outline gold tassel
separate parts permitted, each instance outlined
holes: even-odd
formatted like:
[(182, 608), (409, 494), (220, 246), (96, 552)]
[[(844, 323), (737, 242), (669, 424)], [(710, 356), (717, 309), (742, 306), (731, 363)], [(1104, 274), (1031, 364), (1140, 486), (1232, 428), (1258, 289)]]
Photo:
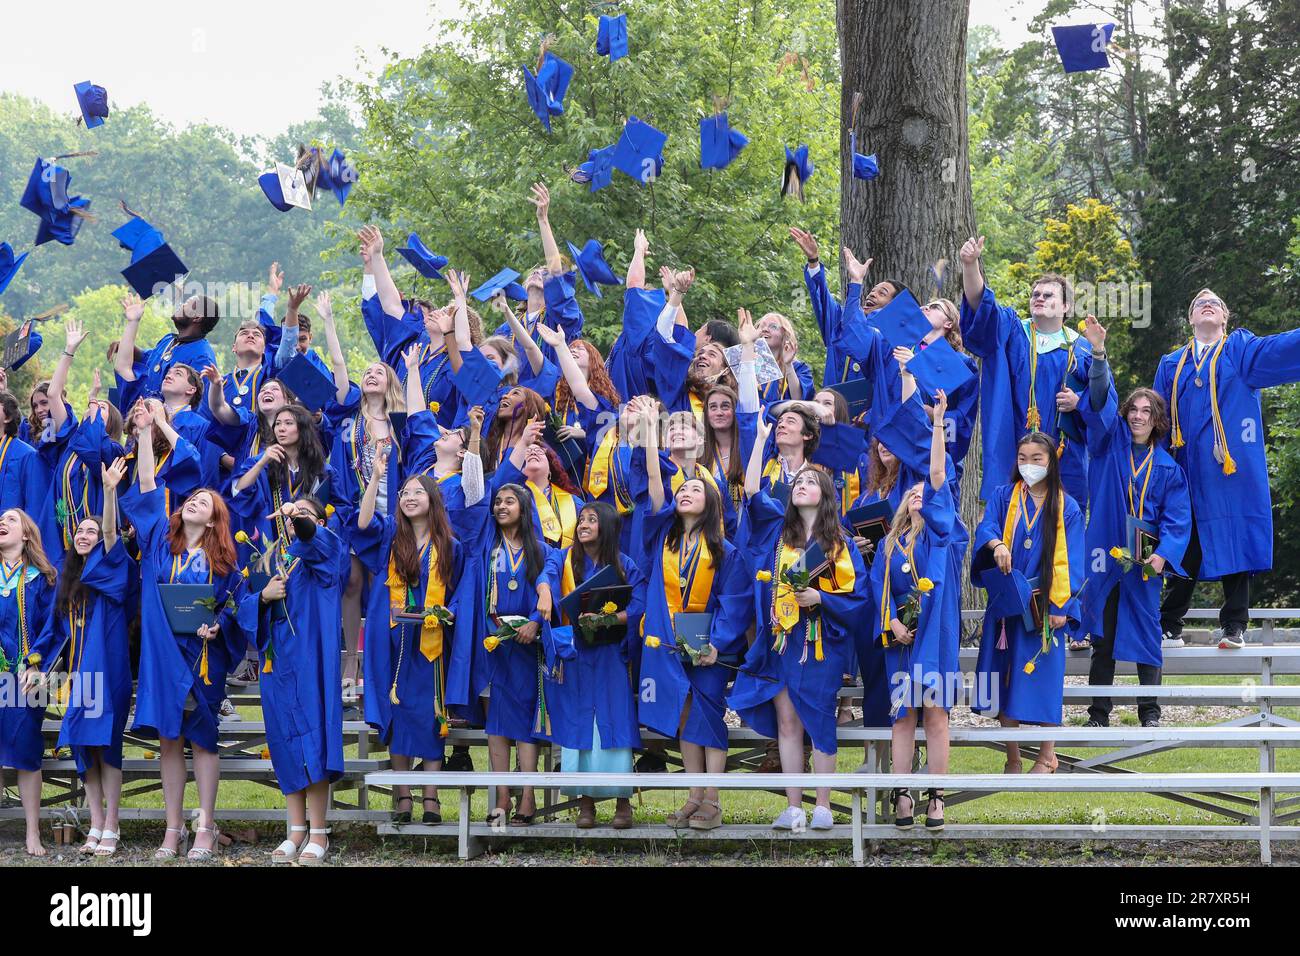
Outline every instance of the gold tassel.
[(209, 677), (208, 648), (207, 640), (204, 640), (200, 661), (199, 673), (205, 685), (211, 686), (211, 681)]
[(1235, 474), (1237, 470), (1235, 462), (1225, 445), (1224, 451), (1223, 474), (1229, 476)]
[(268, 674), (272, 673), (272, 659), (268, 656), (265, 661), (264, 666), (262, 669), (262, 673)]

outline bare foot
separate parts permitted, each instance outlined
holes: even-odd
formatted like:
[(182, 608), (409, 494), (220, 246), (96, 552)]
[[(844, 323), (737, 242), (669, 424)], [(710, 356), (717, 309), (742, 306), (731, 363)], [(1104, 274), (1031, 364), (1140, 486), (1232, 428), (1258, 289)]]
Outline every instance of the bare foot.
[(45, 857), (47, 852), (42, 844), (39, 833), (28, 833), (26, 837), (26, 851), (29, 856), (38, 857)]

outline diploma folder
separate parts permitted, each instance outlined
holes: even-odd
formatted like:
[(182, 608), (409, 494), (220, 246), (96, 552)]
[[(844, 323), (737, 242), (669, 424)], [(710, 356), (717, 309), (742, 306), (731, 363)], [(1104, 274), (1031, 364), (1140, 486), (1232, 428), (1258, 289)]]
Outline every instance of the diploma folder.
[[(621, 584), (608, 587), (596, 587), (579, 595), (580, 613), (602, 613), (601, 608), (612, 602), (619, 611), (626, 611), (631, 600), (633, 589), (631, 585)], [(577, 618), (572, 618), (574, 634), (590, 645), (595, 646), (621, 643), (627, 635), (627, 626), (618, 624), (600, 628), (588, 635), (579, 625)]]
[(1126, 518), (1126, 537), (1129, 549), (1135, 560), (1143, 564), (1150, 559), (1158, 547), (1159, 539), (1154, 523), (1143, 520), (1129, 514)]
[[(681, 612), (673, 615), (674, 638), (677, 645), (688, 647), (697, 652), (702, 652), (705, 646), (709, 644), (713, 614), (706, 612), (695, 613)], [(736, 664), (739, 660), (739, 655), (719, 655), (718, 662)]]
[[(249, 593), (260, 595), (275, 575), (256, 568), (249, 568), (249, 574), (247, 581)], [(284, 598), (272, 602), (268, 605), (270, 609), (272, 620), (287, 620), (287, 614)]]
[(604, 566), (588, 577), (560, 600), (558, 608), (569, 623), (576, 624), (578, 614), (589, 609), (582, 600), (584, 595), (593, 590), (618, 586), (620, 582), (616, 571), (611, 566)]
[(158, 584), (160, 595), (168, 625), (174, 634), (196, 635), (200, 626), (211, 625), (215, 619), (215, 613), (204, 605), (197, 602), (214, 598), (214, 589), (212, 584), (165, 584)]
[(888, 534), (895, 510), (889, 501), (883, 500), (852, 508), (846, 515), (846, 519), (856, 536), (863, 537), (875, 545)]

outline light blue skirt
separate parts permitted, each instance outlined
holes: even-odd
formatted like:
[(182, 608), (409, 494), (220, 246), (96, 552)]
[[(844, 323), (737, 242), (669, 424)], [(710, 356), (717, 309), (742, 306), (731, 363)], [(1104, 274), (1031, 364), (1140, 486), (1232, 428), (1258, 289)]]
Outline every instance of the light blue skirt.
[[(593, 726), (593, 747), (589, 750), (562, 748), (562, 771), (566, 773), (574, 772), (591, 773), (631, 773), (633, 769), (633, 752), (632, 748), (602, 749), (598, 726)], [(621, 798), (631, 798), (633, 791), (631, 787), (588, 787), (584, 788), (561, 788), (562, 795), (568, 797), (584, 796), (596, 799)]]

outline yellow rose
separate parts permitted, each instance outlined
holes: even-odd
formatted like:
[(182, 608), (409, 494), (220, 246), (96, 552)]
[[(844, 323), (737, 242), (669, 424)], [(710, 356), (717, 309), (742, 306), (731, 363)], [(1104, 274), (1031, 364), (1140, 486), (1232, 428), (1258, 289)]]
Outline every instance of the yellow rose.
[(1035, 665), (1033, 661), (1030, 661), (1025, 664), (1023, 669), (1025, 674), (1030, 675), (1035, 671)]
[(1121, 558), (1123, 554), (1122, 550), (1118, 547), (1112, 547), (1109, 552), (1109, 553), (1112, 558), (1119, 559)]
[(241, 570), (241, 574), (244, 579), (248, 579), (250, 576), (249, 569), (245, 568)]
[(494, 651), (501, 643), (497, 637), (493, 636), (489, 636), (484, 640), (483, 645), (488, 652)]
[(661, 641), (658, 637), (650, 636), (645, 638), (645, 646), (651, 649), (655, 649), (661, 647)]
[(245, 531), (240, 530), (235, 535), (235, 539), (238, 543), (245, 544), (250, 544), (250, 539)]
[(608, 615), (612, 615), (618, 613), (618, 606), (613, 602), (607, 602), (601, 609), (602, 613)]
[(327, 520), (334, 515), (336, 510), (333, 505), (327, 504), (325, 508), (325, 516)]
[(756, 573), (756, 580), (760, 582), (770, 582), (772, 579), (772, 573), (767, 570), (761, 570)]
[(270, 760), (270, 752), (268, 747), (263, 747), (261, 751), (261, 759), (266, 760)]
[(921, 578), (917, 583), (917, 589), (922, 593), (927, 593), (933, 590), (934, 584), (932, 580), (928, 578)]
[(1080, 333), (1086, 332), (1087, 326), (1086, 320), (1081, 319), (1077, 324), (1077, 328)]
[(428, 410), (432, 413), (437, 414), (440, 410), (441, 406), (439, 402), (433, 401), (428, 403)]
[(438, 623), (438, 617), (434, 614), (429, 614), (424, 617), (423, 622), (423, 627), (435, 627)]

